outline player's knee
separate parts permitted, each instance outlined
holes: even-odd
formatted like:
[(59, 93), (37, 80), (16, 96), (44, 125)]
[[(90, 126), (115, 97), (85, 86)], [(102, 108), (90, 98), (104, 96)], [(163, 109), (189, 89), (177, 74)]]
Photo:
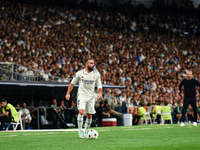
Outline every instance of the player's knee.
[(1, 119), (2, 122), (5, 122), (6, 120), (6, 116), (2, 116)]
[(87, 118), (90, 119), (92, 118), (92, 114), (87, 114)]
[(82, 110), (79, 110), (79, 113), (82, 117), (84, 114), (84, 110), (80, 109)]

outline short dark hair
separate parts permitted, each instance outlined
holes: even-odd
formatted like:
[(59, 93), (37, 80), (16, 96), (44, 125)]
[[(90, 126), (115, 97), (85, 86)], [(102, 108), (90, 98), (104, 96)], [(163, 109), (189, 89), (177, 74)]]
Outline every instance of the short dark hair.
[(104, 102), (104, 104), (108, 104), (108, 100), (106, 99)]
[(102, 105), (103, 103), (103, 101), (100, 101), (99, 104)]
[(7, 100), (3, 98), (3, 99), (0, 100), (0, 104), (2, 102), (7, 102)]
[(140, 102), (139, 104), (140, 106), (144, 106), (143, 102)]
[(93, 60), (94, 62), (94, 59), (90, 57), (86, 59), (85, 62), (86, 64), (89, 60)]
[(166, 105), (168, 105), (168, 102), (166, 101), (163, 103)]
[(159, 104), (162, 102), (159, 100), (154, 101), (157, 102)]

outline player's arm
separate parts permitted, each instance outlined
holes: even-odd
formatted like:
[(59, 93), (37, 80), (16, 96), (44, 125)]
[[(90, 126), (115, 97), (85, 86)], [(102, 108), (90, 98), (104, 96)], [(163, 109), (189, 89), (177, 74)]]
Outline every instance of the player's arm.
[(74, 86), (74, 84), (70, 83), (70, 86), (69, 84), (68, 89), (65, 97), (67, 101), (68, 100), (70, 99), (70, 93), (72, 90)]
[(198, 80), (194, 80), (196, 81), (196, 85), (200, 87), (200, 82)]
[(1, 113), (0, 116), (0, 117), (4, 116), (8, 116), (9, 114), (10, 112), (11, 114), (10, 109), (8, 106), (6, 109), (6, 112), (5, 113)]
[(98, 100), (101, 99), (102, 99), (102, 88), (99, 88), (98, 91), (99, 91)]
[(110, 114), (108, 112), (106, 113), (107, 112), (102, 112), (103, 115), (110, 117)]
[(102, 99), (102, 92), (103, 90), (102, 89), (101, 78), (100, 74), (99, 74), (96, 81), (98, 90), (99, 92), (98, 96), (98, 100), (101, 99)]
[(0, 114), (0, 117), (4, 116), (8, 116), (9, 112), (8, 111), (4, 112), (6, 113)]
[(79, 80), (79, 76), (78, 71), (74, 76), (70, 84), (69, 84), (67, 92), (65, 97), (67, 101), (68, 100), (70, 99), (70, 93), (72, 90), (74, 86)]

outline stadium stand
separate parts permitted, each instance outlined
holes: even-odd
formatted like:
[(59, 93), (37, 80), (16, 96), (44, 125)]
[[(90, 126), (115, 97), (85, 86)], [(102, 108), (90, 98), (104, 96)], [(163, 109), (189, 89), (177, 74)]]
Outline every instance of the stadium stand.
[[(98, 6), (94, 3), (88, 4), (82, 3), (71, 8), (65, 6), (39, 5), (27, 3), (18, 3), (14, 1), (1, 1), (0, 16), (0, 80), (25, 81), (44, 81), (69, 82), (77, 70), (84, 68), (84, 59), (90, 56), (95, 58), (96, 62), (95, 67), (101, 74), (101, 79), (103, 84), (107, 84), (125, 86), (125, 89), (104, 88), (104, 99), (110, 100), (108, 104), (121, 113), (127, 113), (130, 104), (130, 100), (134, 99), (130, 106), (137, 107), (140, 102), (145, 102), (148, 106), (153, 107), (156, 100), (164, 101), (168, 101), (172, 109), (176, 107), (180, 101), (183, 101), (183, 95), (178, 92), (178, 86), (189, 68), (193, 72), (194, 78), (200, 80), (200, 53), (199, 49), (200, 39), (200, 30), (199, 13), (200, 9), (195, 9), (191, 6), (177, 8), (176, 4), (161, 6), (155, 3), (148, 9), (141, 4), (135, 7), (127, 4), (112, 6)], [(125, 92), (125, 96), (119, 97)], [(199, 87), (196, 92), (199, 93)], [(59, 98), (58, 102), (63, 100)], [(197, 94), (198, 100), (200, 95)]]

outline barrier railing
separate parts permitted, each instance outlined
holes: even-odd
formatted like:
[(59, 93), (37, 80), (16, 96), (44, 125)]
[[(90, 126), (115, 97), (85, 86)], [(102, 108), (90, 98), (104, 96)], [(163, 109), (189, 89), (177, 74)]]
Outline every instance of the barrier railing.
[[(35, 111), (37, 111), (37, 119), (38, 131), (40, 128), (40, 109), (43, 109), (44, 114), (44, 118), (47, 119), (46, 117), (47, 115), (47, 109), (53, 109), (51, 108), (58, 109), (73, 110), (74, 110), (74, 108), (70, 108), (56, 107), (48, 107), (40, 106), (38, 107), (37, 107), (30, 111), (30, 114), (34, 112)], [(23, 125), (25, 128), (25, 123)], [(33, 108), (31, 107), (26, 107), (29, 108)]]
[[(0, 80), (4, 80), (19, 81), (52, 81), (61, 81), (63, 80), (59, 77), (47, 74), (39, 70), (32, 69), (24, 66), (12, 63), (4, 62), (0, 62)], [(67, 78), (68, 81), (72, 80), (70, 79), (72, 78)]]

